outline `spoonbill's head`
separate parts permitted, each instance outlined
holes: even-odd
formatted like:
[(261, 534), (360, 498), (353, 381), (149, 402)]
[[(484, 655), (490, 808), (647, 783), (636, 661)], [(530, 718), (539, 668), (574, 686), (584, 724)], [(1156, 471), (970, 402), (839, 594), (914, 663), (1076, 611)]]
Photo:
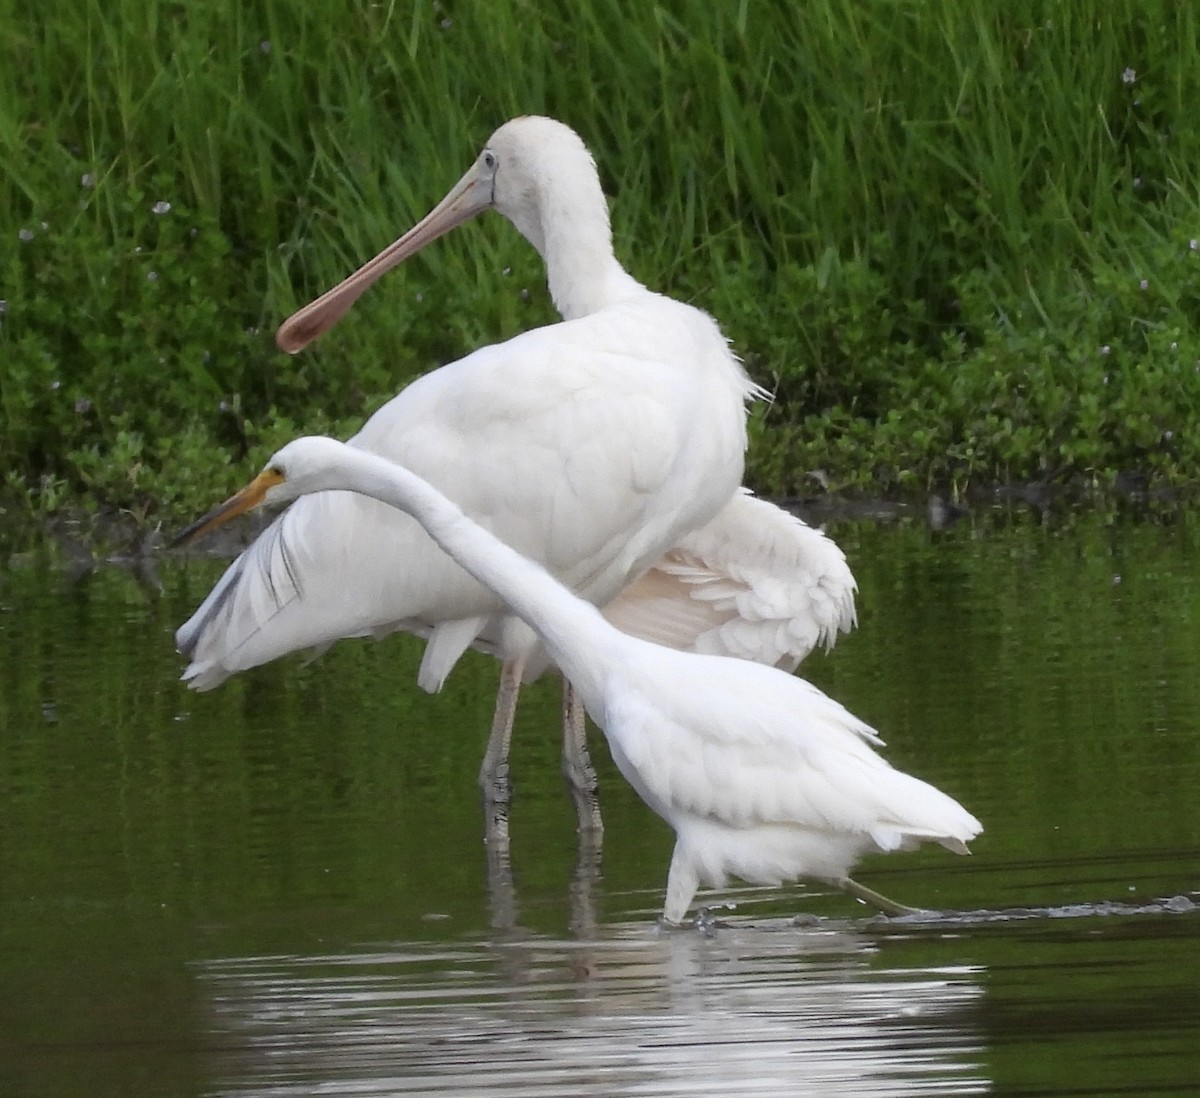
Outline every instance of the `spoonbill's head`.
[(281, 349), (295, 354), (336, 323), (364, 291), (382, 275), (452, 229), (492, 207), (507, 217), (546, 259), (548, 236), (559, 226), (586, 224), (599, 226), (605, 240), (611, 241), (606, 207), (594, 160), (581, 139), (570, 127), (544, 116), (521, 116), (497, 128), (469, 170), (425, 218), (333, 289), (292, 315), (279, 328), (276, 339)]
[(509, 220), (545, 259), (547, 254), (547, 236), (558, 225), (595, 219), (597, 210), (602, 211), (605, 233), (608, 229), (607, 211), (595, 162), (581, 138), (563, 123), (542, 116), (524, 116), (504, 124), (491, 137), (481, 156), (481, 160), (491, 154), (495, 163), (492, 206)]
[(293, 440), (274, 454), (249, 484), (194, 522), (172, 540), (171, 549), (194, 542), (237, 516), (263, 505), (285, 503), (312, 492), (344, 488), (345, 476), (343, 470), (349, 459), (346, 445), (324, 436), (312, 436)]

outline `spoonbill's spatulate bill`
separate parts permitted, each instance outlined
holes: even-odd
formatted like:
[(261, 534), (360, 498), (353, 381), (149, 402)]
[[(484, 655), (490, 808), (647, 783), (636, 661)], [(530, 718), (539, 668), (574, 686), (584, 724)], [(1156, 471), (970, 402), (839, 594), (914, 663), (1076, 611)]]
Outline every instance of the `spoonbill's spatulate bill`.
[(682, 922), (700, 885), (720, 886), (730, 874), (756, 884), (774, 884), (806, 877), (835, 884), (892, 912), (907, 910), (849, 879), (854, 864), (867, 852), (909, 849), (928, 839), (962, 854), (982, 825), (952, 798), (928, 784), (892, 768), (874, 749), (880, 742), (874, 731), (812, 685), (783, 671), (745, 660), (677, 651), (623, 633), (539, 566), (499, 540), (412, 472), (358, 448), (323, 438), (304, 438), (283, 447), (248, 487), (182, 534), (191, 538), (257, 504), (334, 490), (352, 490), (413, 515), (441, 548), (529, 624), (579, 693), (588, 712), (606, 734), (615, 762), (646, 803), (675, 829), (677, 840), (670, 867), (663, 919)]
[[(646, 290), (622, 269), (613, 255), (607, 209), (591, 156), (572, 130), (547, 118), (520, 118), (500, 127), (470, 170), (433, 212), (376, 258), (280, 327), (279, 343), (294, 352), (332, 325), (377, 277), (454, 226), (490, 207), (506, 215), (543, 255), (553, 298), (566, 320), (477, 352), (418, 380), (372, 416), (352, 444), (406, 464), (589, 601), (610, 605), (611, 616), (624, 628), (679, 647), (734, 654), (792, 668), (816, 643), (827, 644), (854, 622), (854, 581), (837, 546), (783, 511), (734, 491), (741, 476), (745, 402), (757, 393), (707, 314)], [(484, 647), (504, 660), (492, 734), (480, 775), (486, 795), (506, 799), (502, 781), (518, 685), (546, 663), (533, 634), (442, 554), (410, 519), (358, 497), (334, 494), (298, 501), (235, 562), (176, 638), (190, 662), (184, 676), (197, 689), (210, 689), (232, 674), (294, 650), (323, 648), (339, 638), (405, 630), (429, 638), (418, 681), (436, 691), (468, 645)], [(580, 727), (564, 729), (564, 767), (577, 786), (594, 784)]]

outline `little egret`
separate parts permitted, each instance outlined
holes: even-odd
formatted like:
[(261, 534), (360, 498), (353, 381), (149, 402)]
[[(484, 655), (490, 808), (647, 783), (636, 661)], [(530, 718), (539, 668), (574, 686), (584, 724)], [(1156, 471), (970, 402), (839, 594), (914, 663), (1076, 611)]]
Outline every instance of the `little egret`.
[(571, 593), (547, 572), (470, 519), (454, 504), (409, 470), (355, 447), (312, 436), (285, 445), (246, 488), (194, 524), (176, 540), (191, 539), (256, 505), (336, 490), (356, 491), (414, 516), (445, 552), (530, 625), (607, 737), (615, 763), (647, 804), (677, 832), (662, 916), (667, 923), (681, 924), (700, 885), (720, 887), (730, 874), (756, 884), (776, 884), (804, 877), (831, 883), (892, 913), (910, 911), (851, 880), (848, 873), (865, 853), (909, 849), (928, 839), (960, 854), (983, 828), (959, 803), (932, 786), (893, 768), (873, 749), (882, 743), (873, 730), (809, 683), (777, 669), (746, 660), (679, 651), (622, 633), (595, 606)]

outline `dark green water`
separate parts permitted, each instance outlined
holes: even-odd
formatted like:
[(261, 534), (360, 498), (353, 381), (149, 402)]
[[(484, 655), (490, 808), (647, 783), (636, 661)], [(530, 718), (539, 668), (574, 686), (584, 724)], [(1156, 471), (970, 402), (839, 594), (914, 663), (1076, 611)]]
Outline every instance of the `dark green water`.
[(952, 792), (986, 823), (970, 860), (935, 851), (876, 859), (858, 875), (890, 896), (948, 913), (936, 920), (874, 920), (849, 899), (810, 888), (734, 893), (709, 933), (656, 929), (672, 836), (628, 790), (602, 753), (605, 850), (599, 872), (577, 872), (572, 816), (557, 775), (557, 686), (539, 683), (520, 714), (514, 755), (513, 881), (489, 883), (474, 781), (490, 713), (496, 667), (474, 656), (438, 698), (415, 691), (416, 643), (343, 644), (309, 667), (286, 660), (199, 697), (181, 688), (170, 634), (219, 574), (220, 562), (157, 562), (158, 590), (112, 564), (79, 574), (53, 549), (6, 553), (0, 583), (0, 1095), (381, 1094), (1194, 1095), (1200, 1067), (1200, 713), (1200, 512), (1150, 516), (978, 516), (936, 533), (919, 522), (835, 526), (861, 581), (861, 629), (805, 671), (885, 735), (891, 760)]

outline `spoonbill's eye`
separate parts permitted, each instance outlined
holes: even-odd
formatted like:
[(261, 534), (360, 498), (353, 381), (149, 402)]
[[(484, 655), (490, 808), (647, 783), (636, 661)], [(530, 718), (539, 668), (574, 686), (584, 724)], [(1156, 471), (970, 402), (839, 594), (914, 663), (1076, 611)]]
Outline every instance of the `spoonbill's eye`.
[(490, 170), (495, 170), (498, 166), (499, 161), (497, 156), (492, 150), (488, 149), (483, 152), (482, 159), (484, 166)]

